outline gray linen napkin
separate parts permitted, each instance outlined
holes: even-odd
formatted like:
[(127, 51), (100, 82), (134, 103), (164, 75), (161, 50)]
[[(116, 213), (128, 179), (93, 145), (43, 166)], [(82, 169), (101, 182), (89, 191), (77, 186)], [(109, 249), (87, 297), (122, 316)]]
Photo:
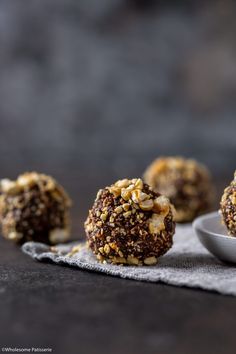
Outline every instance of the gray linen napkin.
[(178, 225), (174, 239), (174, 245), (168, 253), (159, 259), (158, 265), (152, 266), (144, 266), (140, 267), (132, 266), (124, 266), (104, 264), (99, 263), (94, 256), (91, 251), (86, 248), (85, 244), (81, 243), (81, 250), (77, 253), (71, 256), (66, 255), (79, 242), (62, 245), (57, 245), (53, 252), (50, 247), (42, 243), (30, 242), (25, 243), (22, 247), (22, 251), (38, 261), (51, 261), (58, 264), (64, 265), (68, 265), (82, 269), (103, 273), (124, 278), (150, 282), (161, 282), (177, 286), (183, 286), (215, 291), (223, 294), (236, 295), (236, 268), (235, 266), (222, 263), (208, 253), (199, 242), (190, 224), (185, 226)]

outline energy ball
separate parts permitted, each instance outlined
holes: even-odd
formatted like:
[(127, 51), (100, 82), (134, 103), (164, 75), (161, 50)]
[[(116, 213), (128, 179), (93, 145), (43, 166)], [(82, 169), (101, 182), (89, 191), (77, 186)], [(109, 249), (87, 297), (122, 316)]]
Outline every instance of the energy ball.
[(144, 181), (150, 185), (155, 191), (167, 196), (173, 204), (176, 210), (176, 222), (190, 222), (197, 216), (207, 211), (211, 207), (214, 194), (210, 174), (206, 167), (192, 159), (186, 159), (179, 157), (164, 157), (155, 160), (147, 169), (144, 175)]
[(169, 201), (166, 197), (152, 191), (149, 186), (140, 179), (124, 179), (118, 181), (114, 184), (99, 191), (93, 206), (85, 223), (85, 229), (89, 246), (97, 257), (99, 261), (106, 263), (136, 265), (152, 265), (157, 263), (157, 259), (171, 248), (173, 236), (175, 231), (175, 223), (173, 219), (173, 208)]
[(27, 241), (35, 241), (53, 244), (67, 240), (70, 234), (69, 209), (71, 202), (68, 196), (64, 190), (52, 177), (34, 172), (21, 174), (14, 182), (6, 178), (0, 181), (0, 218), (3, 236), (8, 239), (21, 244)]
[(220, 206), (220, 211), (222, 215), (223, 221), (226, 226), (228, 230), (230, 235), (236, 237), (236, 170), (234, 174), (234, 179), (230, 184), (224, 191), (221, 201)]

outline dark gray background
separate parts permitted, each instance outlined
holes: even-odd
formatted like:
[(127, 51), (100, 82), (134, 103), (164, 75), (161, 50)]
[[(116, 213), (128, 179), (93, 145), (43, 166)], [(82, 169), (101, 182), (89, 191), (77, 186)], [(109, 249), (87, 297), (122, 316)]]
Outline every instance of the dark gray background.
[(8, 0), (0, 2), (0, 162), (2, 177), (14, 177), (25, 170), (35, 170), (51, 174), (60, 180), (73, 195), (74, 203), (81, 217), (85, 217), (97, 189), (121, 177), (140, 176), (149, 162), (158, 155), (181, 154), (197, 158), (208, 165), (217, 181), (221, 181), (222, 186), (231, 178), (236, 165), (235, 113), (236, 79), (235, 5), (233, 1), (218, 1), (80, 0), (21, 1)]

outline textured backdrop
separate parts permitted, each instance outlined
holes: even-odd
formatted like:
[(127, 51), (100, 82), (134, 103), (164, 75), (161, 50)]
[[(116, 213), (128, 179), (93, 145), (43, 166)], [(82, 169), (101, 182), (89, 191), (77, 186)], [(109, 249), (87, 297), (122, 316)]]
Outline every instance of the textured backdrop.
[(75, 206), (80, 208), (80, 216), (84, 217), (98, 187), (105, 185), (120, 177), (141, 175), (147, 164), (159, 154), (182, 154), (195, 157), (208, 164), (216, 180), (224, 182), (231, 178), (236, 164), (235, 114), (236, 84), (235, 5), (233, 1), (191, 1), (191, 6), (188, 1), (94, 0), (43, 0), (37, 1), (1, 0), (0, 5), (0, 159), (2, 176), (14, 177), (21, 171), (34, 169), (52, 174), (60, 180), (74, 196)]

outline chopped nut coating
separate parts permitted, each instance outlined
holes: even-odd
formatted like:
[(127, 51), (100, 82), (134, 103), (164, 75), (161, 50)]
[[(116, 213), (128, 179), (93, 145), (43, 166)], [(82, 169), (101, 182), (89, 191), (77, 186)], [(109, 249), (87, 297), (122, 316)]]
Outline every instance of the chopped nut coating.
[[(104, 188), (100, 193), (89, 213), (88, 217), (85, 223), (85, 229), (89, 246), (97, 257), (99, 261), (108, 263), (132, 265), (152, 265), (157, 263), (157, 259), (171, 248), (173, 235), (175, 230), (175, 223), (173, 217), (173, 207), (167, 198), (151, 190), (148, 185), (143, 183), (142, 179), (125, 179), (117, 182), (109, 187)], [(107, 215), (104, 220), (104, 207)]]
[(236, 237), (236, 170), (234, 174), (234, 179), (227, 188), (225, 188), (224, 192), (221, 199), (220, 207), (220, 211), (222, 215), (222, 220), (226, 226), (229, 232), (229, 235)]
[(12, 181), (5, 179), (0, 182), (0, 217), (3, 236), (18, 243), (22, 243), (30, 240), (52, 244), (67, 240), (70, 235), (70, 229), (69, 210), (71, 203), (69, 198), (64, 190), (52, 177), (34, 172), (30, 172), (19, 176), (16, 181)]
[(167, 196), (176, 209), (176, 222), (188, 222), (193, 220), (197, 216), (210, 208), (214, 199), (214, 190), (209, 172), (206, 167), (191, 159), (186, 159), (179, 157), (164, 157), (156, 160), (148, 167), (144, 174), (144, 181), (149, 184), (153, 190)]

